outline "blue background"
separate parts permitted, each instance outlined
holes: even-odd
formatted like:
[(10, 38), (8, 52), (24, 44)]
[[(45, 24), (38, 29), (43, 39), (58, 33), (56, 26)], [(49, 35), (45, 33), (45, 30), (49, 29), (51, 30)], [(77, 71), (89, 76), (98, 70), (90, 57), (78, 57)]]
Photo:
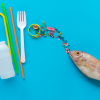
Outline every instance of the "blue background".
[[(79, 70), (74, 64), (70, 58), (66, 53), (63, 47), (62, 46), (62, 41), (58, 41), (55, 37), (54, 39), (50, 37), (44, 38), (44, 37), (36, 39), (36, 40), (31, 37), (28, 32), (28, 28), (30, 25), (35, 23), (40, 25), (41, 27), (43, 19), (46, 22), (47, 26), (51, 27), (55, 27), (62, 31), (62, 35), (67, 39), (70, 45), (70, 49), (73, 50), (78, 50), (86, 52), (92, 55), (98, 59), (100, 60), (100, 0), (49, 0), (51, 1), (43, 0), (0, 0), (0, 3), (4, 3), (9, 22), (11, 33), (16, 54), (17, 61), (19, 70), (19, 74), (17, 75), (13, 78), (5, 80), (0, 80), (0, 100), (91, 100), (100, 99), (100, 82), (92, 79), (88, 78), (79, 71)], [(26, 27), (24, 32), (25, 42), (25, 46), (26, 62), (23, 66), (25, 75), (25, 80), (22, 79), (22, 76), (19, 62), (17, 49), (15, 41), (14, 35), (11, 18), (10, 14), (9, 7), (12, 7), (13, 14), (14, 18), (18, 41), (20, 48), (20, 31), (17, 26), (17, 11), (21, 11), (24, 10), (26, 11), (27, 19), (27, 27)], [(7, 43), (6, 34), (2, 17), (0, 17), (0, 41), (6, 41), (6, 45)], [(3, 13), (3, 11), (1, 5), (0, 6), (0, 12)]]

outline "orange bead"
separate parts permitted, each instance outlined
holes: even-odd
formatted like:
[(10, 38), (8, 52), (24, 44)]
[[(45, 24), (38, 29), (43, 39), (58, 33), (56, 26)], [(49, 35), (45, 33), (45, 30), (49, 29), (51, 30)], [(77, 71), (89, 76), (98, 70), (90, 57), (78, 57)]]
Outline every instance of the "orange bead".
[(34, 25), (33, 27), (34, 29), (38, 29), (38, 25)]

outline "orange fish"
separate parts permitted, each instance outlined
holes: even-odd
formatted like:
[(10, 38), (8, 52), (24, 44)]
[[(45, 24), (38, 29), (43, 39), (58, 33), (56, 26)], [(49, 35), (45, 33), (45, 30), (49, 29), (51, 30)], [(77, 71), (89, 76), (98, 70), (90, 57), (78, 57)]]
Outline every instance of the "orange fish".
[(100, 80), (100, 61), (95, 58), (89, 54), (81, 51), (71, 51), (69, 54), (71, 58), (75, 64), (81, 71), (82, 72), (87, 76), (94, 79), (99, 80)]

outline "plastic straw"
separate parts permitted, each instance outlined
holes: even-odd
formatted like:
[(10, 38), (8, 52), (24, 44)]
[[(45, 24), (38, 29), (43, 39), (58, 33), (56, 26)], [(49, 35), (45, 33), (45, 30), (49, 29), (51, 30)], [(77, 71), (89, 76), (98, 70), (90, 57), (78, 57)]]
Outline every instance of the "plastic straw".
[[(2, 16), (4, 21), (5, 28), (7, 40), (9, 51), (9, 52), (11, 56), (11, 51), (9, 39), (7, 28), (6, 21), (5, 20), (5, 16), (1, 13), (0, 12), (0, 16)], [(11, 58), (12, 60), (12, 55)]]
[(4, 5), (5, 4), (1, 3), (4, 14), (7, 26), (9, 38), (11, 47), (11, 51), (12, 51), (14, 61), (16, 72), (17, 73), (18, 73), (18, 69), (17, 64), (15, 53), (13, 43), (10, 30), (7, 17), (6, 12), (4, 6)]
[(23, 68), (21, 61), (20, 53), (18, 44), (16, 32), (14, 22), (12, 11), (12, 8), (10, 6), (10, 11), (12, 23), (14, 32), (15, 39), (17, 48), (19, 58), (21, 69), (23, 79), (24, 77), (25, 79), (24, 75)]

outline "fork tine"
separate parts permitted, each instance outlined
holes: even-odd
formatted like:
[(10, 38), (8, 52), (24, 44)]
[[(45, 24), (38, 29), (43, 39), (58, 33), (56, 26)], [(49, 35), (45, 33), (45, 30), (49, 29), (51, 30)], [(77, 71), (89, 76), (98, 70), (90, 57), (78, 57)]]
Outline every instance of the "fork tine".
[(23, 21), (23, 10), (22, 12), (22, 23)]
[(19, 10), (17, 13), (17, 24), (19, 21)]
[(26, 22), (26, 15), (24, 10), (24, 22)]
[(21, 10), (20, 12), (20, 23), (21, 21)]

